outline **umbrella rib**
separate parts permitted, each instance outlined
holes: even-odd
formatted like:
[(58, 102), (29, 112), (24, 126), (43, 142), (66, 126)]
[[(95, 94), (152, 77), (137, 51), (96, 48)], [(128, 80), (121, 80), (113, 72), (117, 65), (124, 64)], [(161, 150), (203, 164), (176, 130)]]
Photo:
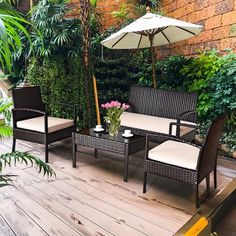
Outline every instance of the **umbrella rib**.
[(162, 30), (161, 32), (162, 34), (169, 43), (171, 43), (167, 36), (166, 35)]
[(168, 26), (166, 27), (159, 28), (157, 29), (153, 29), (153, 32), (150, 34), (153, 36), (161, 32), (167, 28), (168, 28)]
[(118, 44), (128, 33), (125, 33), (121, 38), (112, 45), (112, 48)]
[(138, 44), (137, 48), (139, 48), (142, 38), (143, 35), (141, 34)]
[(193, 32), (178, 26), (175, 27), (178, 28), (189, 33), (193, 35), (195, 35), (197, 34)]

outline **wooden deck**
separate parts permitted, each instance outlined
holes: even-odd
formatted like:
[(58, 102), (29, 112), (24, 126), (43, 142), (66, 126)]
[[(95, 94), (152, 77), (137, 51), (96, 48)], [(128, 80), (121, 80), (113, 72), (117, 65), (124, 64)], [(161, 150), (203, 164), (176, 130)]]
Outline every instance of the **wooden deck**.
[[(71, 158), (72, 154), (71, 147), (71, 140), (54, 144), (50, 147), (49, 158), (51, 165), (55, 171), (57, 176), (51, 179), (44, 178), (36, 172), (34, 168), (27, 167), (20, 165), (10, 168), (5, 168), (5, 172), (19, 175), (14, 182), (15, 187), (5, 187), (0, 189), (0, 236), (25, 235), (33, 236), (44, 235), (72, 236), (79, 235), (125, 235), (129, 236), (148, 235), (160, 236), (173, 235), (195, 212), (193, 190), (191, 186), (155, 176), (148, 177), (147, 194), (142, 194), (143, 160), (143, 151), (131, 156), (129, 170), (129, 182), (123, 182), (123, 162), (113, 158), (111, 154), (99, 153), (99, 159), (93, 158), (93, 150), (83, 148), (77, 155), (77, 169), (72, 168)], [(219, 189), (221, 189), (234, 178), (236, 178), (236, 161), (219, 158), (218, 172), (219, 182)], [(44, 158), (43, 146), (26, 142), (18, 141), (16, 149), (22, 151), (29, 151), (33, 154)], [(9, 152), (11, 148), (11, 140), (0, 141), (0, 153)], [(200, 193), (204, 194), (205, 182), (200, 187)]]

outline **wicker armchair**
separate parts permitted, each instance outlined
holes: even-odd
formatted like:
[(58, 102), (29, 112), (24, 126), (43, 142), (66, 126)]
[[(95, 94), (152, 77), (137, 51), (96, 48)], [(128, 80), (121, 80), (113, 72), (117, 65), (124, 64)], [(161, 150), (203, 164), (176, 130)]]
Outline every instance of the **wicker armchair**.
[(166, 177), (175, 180), (191, 184), (196, 186), (195, 199), (197, 209), (200, 205), (198, 195), (198, 186), (202, 180), (206, 178), (206, 182), (207, 192), (210, 188), (210, 173), (214, 171), (214, 187), (217, 188), (217, 153), (219, 145), (219, 141), (222, 133), (226, 115), (224, 115), (214, 120), (210, 126), (202, 146), (197, 145), (180, 139), (170, 137), (169, 139), (153, 149), (149, 150), (149, 141), (151, 134), (146, 134), (146, 143), (145, 154), (144, 169), (143, 192), (144, 194), (146, 191), (147, 174), (150, 173)]
[(41, 97), (40, 89), (37, 85), (36, 87), (29, 87), (17, 88), (12, 91), (14, 105), (14, 109), (12, 109), (13, 115), (13, 140), (12, 151), (15, 151), (16, 139), (19, 139), (33, 142), (43, 144), (45, 145), (45, 162), (48, 162), (48, 146), (49, 144), (72, 136), (72, 132), (74, 132), (76, 128), (76, 110), (73, 106), (65, 105), (67, 109), (74, 109), (74, 120), (58, 118), (49, 116)]

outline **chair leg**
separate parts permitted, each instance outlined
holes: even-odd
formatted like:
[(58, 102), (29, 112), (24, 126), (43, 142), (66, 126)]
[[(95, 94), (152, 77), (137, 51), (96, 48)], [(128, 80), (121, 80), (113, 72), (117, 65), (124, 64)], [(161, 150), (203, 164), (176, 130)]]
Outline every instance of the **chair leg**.
[(195, 192), (195, 202), (196, 208), (199, 208), (200, 204), (199, 205), (198, 191), (198, 184), (196, 184), (195, 189), (196, 187)]
[(13, 153), (15, 150), (16, 142), (16, 138), (13, 137), (12, 150)]
[(144, 172), (143, 186), (143, 193), (146, 193), (146, 188), (147, 176), (147, 172)]
[(215, 167), (214, 172), (214, 187), (216, 190), (217, 186), (217, 169)]
[(210, 173), (207, 177), (206, 175), (206, 188), (208, 194), (210, 191)]
[(48, 163), (48, 143), (46, 141), (45, 146), (45, 162)]

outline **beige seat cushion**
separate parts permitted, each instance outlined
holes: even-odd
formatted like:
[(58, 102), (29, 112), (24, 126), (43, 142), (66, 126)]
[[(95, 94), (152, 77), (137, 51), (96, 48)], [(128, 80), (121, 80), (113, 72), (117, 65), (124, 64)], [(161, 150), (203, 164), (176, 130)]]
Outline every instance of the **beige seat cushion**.
[[(135, 113), (129, 112), (123, 112), (121, 116), (121, 125), (123, 126), (127, 126), (132, 128), (136, 128), (145, 130), (155, 132), (166, 134), (169, 134), (169, 126), (170, 122), (176, 122), (176, 119), (171, 119), (160, 117), (153, 116)], [(182, 136), (188, 133), (194, 129), (187, 127), (181, 127), (180, 130), (180, 136)], [(176, 126), (172, 126), (172, 135), (176, 135)], [(195, 123), (184, 121), (183, 123), (189, 124), (196, 125)]]
[(148, 154), (148, 158), (157, 161), (181, 167), (188, 168), (186, 169), (196, 170), (198, 159), (198, 157), (200, 149), (191, 145), (184, 143), (179, 142), (170, 140), (169, 140), (150, 150)]
[[(20, 121), (17, 122), (16, 126), (19, 128), (35, 131), (44, 133), (45, 132), (44, 121), (44, 116), (40, 116), (40, 117), (33, 118)], [(48, 133), (50, 133), (66, 128), (70, 127), (74, 125), (74, 121), (69, 119), (64, 119), (53, 117), (48, 117)]]

